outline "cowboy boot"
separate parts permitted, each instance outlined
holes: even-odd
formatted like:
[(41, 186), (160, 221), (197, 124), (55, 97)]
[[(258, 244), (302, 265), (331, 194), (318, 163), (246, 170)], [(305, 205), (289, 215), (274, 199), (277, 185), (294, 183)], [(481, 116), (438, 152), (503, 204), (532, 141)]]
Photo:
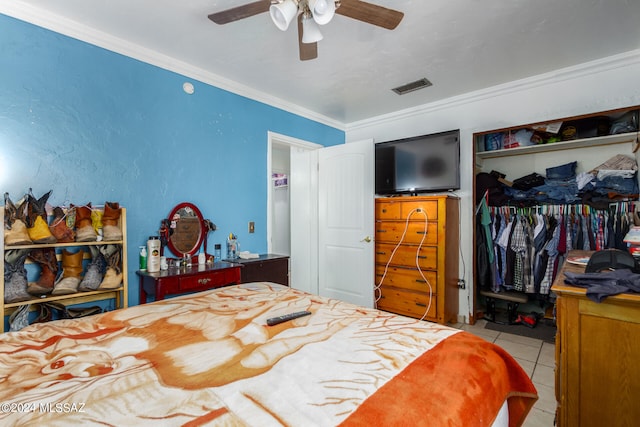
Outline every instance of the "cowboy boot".
[(81, 280), (81, 276), (83, 268), (82, 263), (84, 252), (81, 250), (76, 253), (69, 253), (66, 249), (62, 251), (62, 274), (59, 280), (55, 284), (51, 295), (63, 295), (75, 293), (78, 291), (78, 287)]
[(52, 292), (54, 288), (54, 284), (59, 270), (59, 266), (54, 248), (44, 248), (40, 249), (34, 249), (30, 252), (29, 257), (41, 266), (41, 272), (37, 282), (28, 282), (27, 293), (38, 296), (48, 294)]
[(53, 314), (50, 308), (47, 303), (40, 303), (42, 304), (38, 304), (38, 312), (39, 310), (38, 316), (34, 319), (33, 323), (44, 323), (53, 320)]
[(4, 196), (5, 200), (4, 225), (5, 229), (4, 240), (4, 244), (8, 246), (13, 245), (31, 244), (32, 242), (28, 234), (25, 222), (25, 217), (27, 198), (25, 198), (17, 208), (9, 198), (9, 194), (7, 191)]
[(31, 189), (28, 195), (27, 216), (27, 230), (33, 243), (56, 243), (56, 238), (51, 233), (48, 226), (47, 217), (45, 206), (48, 199), (51, 193), (51, 191), (43, 195), (40, 199), (36, 199), (32, 194)]
[(27, 305), (22, 305), (16, 308), (16, 310), (11, 314), (9, 319), (10, 327), (9, 331), (12, 332), (18, 331), (29, 325), (29, 318), (30, 304), (25, 304)]
[(97, 209), (92, 209), (91, 214), (92, 226), (97, 235), (97, 241), (103, 241), (103, 226), (102, 222), (103, 210)]
[(120, 287), (122, 283), (123, 275), (120, 267), (121, 253), (119, 245), (108, 245), (100, 248), (107, 262), (107, 269), (104, 278), (99, 287), (102, 290), (107, 290), (116, 289)]
[(23, 265), (30, 250), (28, 249), (18, 249), (16, 250), (7, 250), (5, 253), (4, 276), (5, 283), (4, 296), (5, 303), (11, 303), (29, 300), (33, 298), (27, 291), (27, 271)]
[(102, 313), (103, 309), (99, 306), (81, 307), (68, 307), (63, 304), (55, 302), (49, 302), (42, 304), (48, 307), (50, 313), (55, 312), (57, 319), (72, 319), (89, 316), (95, 314)]
[(79, 286), (79, 291), (94, 291), (99, 287), (104, 277), (107, 264), (103, 254), (98, 246), (90, 246), (89, 248), (92, 258), (88, 266), (85, 274)]
[(69, 243), (75, 241), (75, 234), (73, 230), (67, 225), (66, 219), (66, 215), (61, 207), (55, 207), (53, 211), (53, 218), (49, 226), (49, 228), (52, 234), (56, 239), (58, 243)]
[(122, 240), (123, 237), (122, 232), (118, 224), (121, 212), (119, 203), (115, 202), (105, 202), (104, 211), (102, 218), (103, 234), (104, 241), (113, 241)]
[(92, 224), (91, 211), (92, 210), (91, 203), (88, 203), (87, 205), (75, 207), (76, 216), (76, 220), (75, 224), (76, 228), (76, 241), (79, 242), (97, 241), (97, 234)]

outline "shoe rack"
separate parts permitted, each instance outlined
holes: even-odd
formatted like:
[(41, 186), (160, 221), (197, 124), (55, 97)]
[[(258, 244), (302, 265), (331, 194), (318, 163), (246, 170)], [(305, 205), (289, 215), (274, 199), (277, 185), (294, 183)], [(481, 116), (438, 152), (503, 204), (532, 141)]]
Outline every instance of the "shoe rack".
[[(122, 240), (60, 243), (19, 245), (4, 245), (4, 225), (0, 229), (0, 239), (3, 243), (0, 259), (0, 312), (2, 316), (2, 328), (1, 332), (5, 332), (5, 316), (9, 316), (20, 307), (24, 305), (31, 305), (30, 310), (38, 310), (38, 304), (49, 302), (53, 302), (67, 306), (103, 300), (115, 299), (115, 308), (127, 308), (128, 294), (126, 228), (126, 209), (122, 207), (118, 224), (122, 234)], [(75, 293), (63, 295), (33, 295), (31, 299), (15, 302), (5, 303), (5, 254), (6, 250), (23, 249), (55, 248), (57, 259), (62, 272), (61, 262), (62, 258), (61, 254), (65, 249), (70, 251), (83, 250), (83, 276), (86, 271), (86, 261), (91, 259), (89, 247), (107, 245), (117, 245), (120, 249), (120, 266), (122, 273), (122, 283), (119, 288), (105, 290), (85, 291), (79, 291)], [(25, 264), (28, 274), (28, 281), (32, 282), (38, 279), (32, 277), (35, 272), (37, 276), (37, 266), (27, 257)], [(4, 224), (5, 212), (5, 207), (0, 207), (0, 223)], [(91, 209), (103, 209), (97, 205)]]

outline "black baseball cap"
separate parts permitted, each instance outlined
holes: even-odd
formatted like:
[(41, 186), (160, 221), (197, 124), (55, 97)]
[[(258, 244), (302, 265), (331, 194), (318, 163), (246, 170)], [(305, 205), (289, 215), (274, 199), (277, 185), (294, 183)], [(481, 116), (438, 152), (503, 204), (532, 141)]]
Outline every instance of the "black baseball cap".
[(605, 250), (598, 251), (592, 254), (585, 269), (585, 273), (598, 272), (609, 270), (628, 269), (637, 272), (638, 268), (634, 257), (628, 252), (617, 249), (607, 249)]

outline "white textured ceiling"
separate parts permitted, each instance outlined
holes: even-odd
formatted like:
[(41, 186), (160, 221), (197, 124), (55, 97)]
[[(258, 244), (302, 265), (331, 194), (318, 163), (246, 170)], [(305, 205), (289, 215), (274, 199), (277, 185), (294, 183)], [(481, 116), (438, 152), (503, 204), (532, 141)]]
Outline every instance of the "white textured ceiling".
[[(126, 44), (128, 53), (143, 59), (157, 55), (167, 68), (202, 70), (195, 74), (213, 76), (221, 82), (271, 98), (343, 125), (497, 85), (635, 50), (640, 48), (640, 0), (370, 0), (375, 4), (405, 12), (405, 18), (395, 30), (386, 30), (338, 15), (321, 30), (325, 38), (318, 43), (318, 59), (299, 62), (295, 24), (284, 33), (275, 27), (266, 13), (222, 26), (212, 23), (206, 15), (253, 1), (252, 0), (0, 0), (0, 11), (96, 43), (108, 47)], [(390, 90), (395, 87), (424, 77), (433, 83), (432, 87), (400, 96)]]

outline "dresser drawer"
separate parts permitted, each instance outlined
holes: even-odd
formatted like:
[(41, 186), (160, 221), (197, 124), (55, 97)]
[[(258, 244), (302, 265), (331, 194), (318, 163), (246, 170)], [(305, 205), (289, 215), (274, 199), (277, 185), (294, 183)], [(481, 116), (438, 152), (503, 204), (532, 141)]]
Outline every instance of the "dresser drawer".
[(413, 243), (418, 244), (424, 239), (424, 244), (437, 244), (438, 240), (437, 232), (438, 230), (436, 222), (428, 222), (425, 237), (424, 222), (407, 222), (384, 221), (377, 221), (375, 225), (376, 229), (376, 233), (375, 237), (377, 242), (389, 242), (397, 244), (399, 242), (406, 227), (407, 229), (403, 243)]
[[(417, 318), (422, 318), (429, 306), (429, 309), (426, 317), (433, 319), (436, 317), (436, 298), (435, 294), (430, 298), (428, 293), (426, 294), (408, 291), (384, 286), (380, 288), (381, 296), (377, 303), (378, 309)], [(431, 306), (428, 305), (431, 298)]]
[(375, 204), (375, 219), (396, 219), (400, 218), (401, 212), (401, 208), (402, 202), (398, 201), (391, 200), (387, 201), (382, 201), (381, 202), (379, 198)]
[(234, 268), (232, 269), (215, 271), (215, 274), (200, 274), (184, 276), (179, 278), (179, 291), (192, 291), (205, 290), (230, 284), (240, 283), (240, 268)]
[[(391, 265), (395, 265), (411, 267), (416, 266), (416, 252), (419, 246), (408, 246), (402, 245), (396, 250), (392, 260)], [(418, 254), (418, 265), (423, 269), (437, 269), (437, 252), (436, 247), (430, 246), (422, 246)], [(384, 243), (376, 243), (375, 254), (375, 263), (378, 264), (386, 265), (396, 245)]]
[(438, 218), (438, 200), (426, 200), (424, 201), (407, 201), (402, 203), (401, 218), (406, 219), (411, 214), (410, 220), (419, 220), (425, 217), (422, 213), (415, 212), (411, 213), (415, 210), (420, 209), (426, 214), (428, 221), (436, 221)]
[(417, 269), (402, 268), (394, 267), (389, 267), (382, 283), (380, 283), (385, 270), (385, 265), (376, 265), (376, 285), (390, 286), (407, 290), (411, 290), (423, 293), (429, 293), (429, 283), (431, 286), (431, 291), (435, 296), (437, 285), (437, 272), (433, 271), (423, 271), (424, 279)]

